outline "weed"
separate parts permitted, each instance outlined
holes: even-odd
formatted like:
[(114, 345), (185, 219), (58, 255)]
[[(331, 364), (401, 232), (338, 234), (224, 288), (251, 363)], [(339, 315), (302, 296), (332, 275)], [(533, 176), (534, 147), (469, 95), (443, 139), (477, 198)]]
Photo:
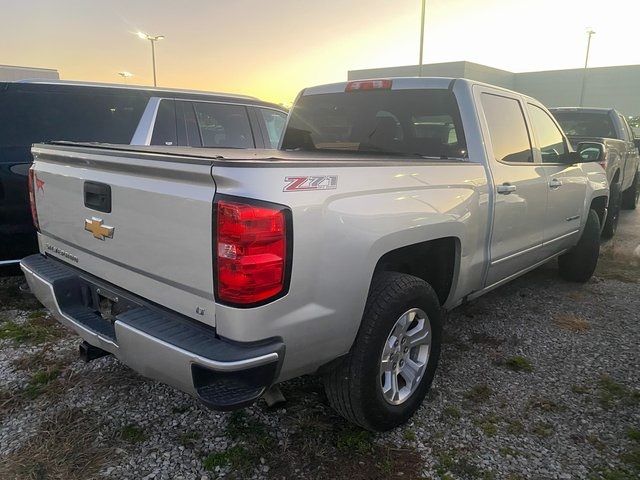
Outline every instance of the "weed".
[(627, 437), (631, 440), (635, 441), (640, 442), (640, 429), (638, 428), (629, 428), (627, 431)]
[(0, 326), (0, 340), (9, 339), (17, 343), (28, 343), (37, 344), (63, 337), (66, 333), (59, 324), (51, 318), (39, 316), (20, 323), (11, 320), (5, 321)]
[(509, 358), (505, 362), (505, 366), (509, 369), (516, 372), (529, 372), (533, 371), (533, 367), (531, 363), (525, 357), (519, 356), (514, 356)]
[(453, 419), (458, 419), (461, 417), (461, 413), (459, 409), (456, 407), (451, 405), (445, 407), (442, 412), (443, 417)]
[(145, 440), (146, 436), (143, 430), (137, 426), (132, 424), (130, 424), (123, 427), (120, 432), (120, 437), (125, 441), (131, 443), (139, 443)]
[(525, 432), (525, 428), (522, 422), (518, 420), (511, 420), (509, 421), (508, 422), (507, 429), (507, 433), (511, 434), (512, 435), (519, 435)]
[(230, 438), (234, 440), (245, 441), (264, 449), (269, 448), (273, 443), (273, 439), (267, 431), (265, 425), (254, 419), (248, 416), (242, 410), (235, 410), (230, 416), (227, 425), (226, 431)]
[(406, 441), (413, 442), (416, 440), (416, 435), (414, 431), (410, 429), (404, 430), (403, 437)]
[(610, 408), (617, 402), (621, 401), (628, 405), (637, 405), (640, 401), (640, 391), (627, 389), (628, 388), (612, 379), (610, 376), (605, 374), (600, 377), (598, 382), (599, 392), (599, 398), (601, 406), (606, 409)]
[(492, 389), (485, 383), (476, 385), (464, 394), (464, 398), (476, 404), (486, 402), (490, 398), (493, 393)]
[(353, 427), (350, 426), (338, 433), (336, 440), (336, 447), (343, 452), (356, 452), (360, 454), (363, 454), (371, 451), (373, 436), (371, 432)]
[(180, 434), (178, 440), (180, 444), (186, 448), (192, 448), (197, 442), (197, 441), (201, 439), (202, 435), (200, 432), (192, 431), (188, 431)]
[(255, 458), (247, 449), (238, 445), (221, 452), (210, 453), (203, 461), (203, 467), (207, 470), (211, 471), (218, 467), (230, 466), (234, 470), (238, 470), (246, 473), (251, 467), (254, 462)]
[(25, 388), (22, 393), (27, 399), (34, 399), (47, 391), (47, 387), (55, 380), (58, 378), (61, 372), (57, 366), (54, 366), (47, 370), (41, 370), (36, 372), (31, 378), (28, 384)]
[(540, 437), (546, 438), (552, 436), (554, 432), (554, 429), (552, 425), (548, 423), (538, 423), (532, 428), (532, 433)]
[(577, 394), (585, 394), (589, 393), (589, 388), (585, 386), (579, 385), (572, 385), (571, 389), (572, 391), (573, 392)]

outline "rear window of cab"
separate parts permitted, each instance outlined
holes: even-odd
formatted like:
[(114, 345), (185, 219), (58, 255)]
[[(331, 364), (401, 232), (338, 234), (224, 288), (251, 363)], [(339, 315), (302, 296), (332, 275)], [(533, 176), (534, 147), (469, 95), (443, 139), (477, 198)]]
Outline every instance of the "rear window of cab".
[(457, 102), (452, 92), (446, 89), (424, 89), (402, 90), (380, 89), (325, 94), (305, 95), (300, 96), (290, 115), (289, 123), (283, 138), (282, 148), (286, 150), (311, 151), (333, 151), (406, 156), (445, 158), (467, 158), (467, 150)]

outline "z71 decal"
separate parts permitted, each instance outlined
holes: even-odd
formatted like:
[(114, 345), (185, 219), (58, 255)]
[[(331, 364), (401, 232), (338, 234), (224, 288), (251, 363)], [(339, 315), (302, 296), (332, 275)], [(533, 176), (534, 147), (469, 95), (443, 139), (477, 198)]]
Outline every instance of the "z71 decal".
[(284, 192), (307, 191), (337, 189), (338, 176), (290, 176), (285, 178), (286, 185), (283, 190)]

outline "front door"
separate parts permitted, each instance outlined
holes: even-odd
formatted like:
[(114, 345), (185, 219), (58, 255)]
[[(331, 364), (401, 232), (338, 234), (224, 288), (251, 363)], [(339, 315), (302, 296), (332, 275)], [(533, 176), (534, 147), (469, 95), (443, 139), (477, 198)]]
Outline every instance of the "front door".
[(587, 186), (587, 179), (579, 165), (566, 163), (566, 156), (569, 151), (568, 143), (557, 124), (545, 110), (539, 106), (528, 102), (527, 107), (532, 128), (538, 148), (535, 149), (535, 154), (540, 157), (547, 177), (548, 200), (544, 231), (544, 253), (549, 256), (575, 244), (580, 230), (581, 223), (587, 220), (581, 217), (583, 212)]
[(490, 245), (490, 261), (485, 286), (490, 286), (521, 271), (542, 259), (543, 229), (546, 212), (547, 182), (544, 167), (534, 159), (530, 136), (525, 119), (522, 102), (519, 97), (479, 86), (480, 93), (479, 105), (484, 114), (483, 130), (492, 174), (495, 193), (494, 211)]

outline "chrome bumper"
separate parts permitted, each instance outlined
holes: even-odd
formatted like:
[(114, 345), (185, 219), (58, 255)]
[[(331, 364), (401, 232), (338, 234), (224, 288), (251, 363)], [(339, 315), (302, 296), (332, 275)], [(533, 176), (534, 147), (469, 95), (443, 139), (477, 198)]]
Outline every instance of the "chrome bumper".
[[(60, 322), (78, 333), (87, 343), (111, 353), (124, 363), (144, 376), (161, 381), (197, 397), (210, 407), (224, 410), (244, 406), (259, 397), (276, 379), (284, 354), (284, 345), (277, 339), (250, 345), (240, 345), (219, 339), (212, 328), (148, 305), (144, 301), (122, 291), (117, 291), (119, 297), (126, 300), (132, 306), (129, 310), (117, 315), (112, 323), (105, 320), (86, 302), (87, 289), (103, 287), (103, 283), (58, 261), (38, 254), (22, 259), (21, 266), (30, 289), (38, 299)], [(109, 286), (111, 292), (116, 287)]]

